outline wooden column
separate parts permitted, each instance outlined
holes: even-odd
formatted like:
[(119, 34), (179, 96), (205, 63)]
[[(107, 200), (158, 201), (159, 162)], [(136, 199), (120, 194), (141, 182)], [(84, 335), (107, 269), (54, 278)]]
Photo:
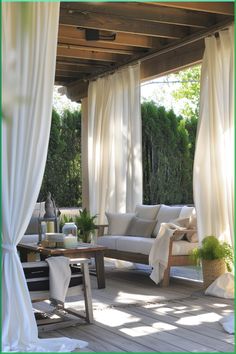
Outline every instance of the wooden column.
[(81, 111), (82, 109), (82, 116), (81, 143), (82, 143), (81, 150), (82, 154), (81, 158), (82, 166), (82, 207), (87, 209), (88, 211), (89, 209), (89, 196), (88, 165), (88, 98), (86, 97), (82, 99)]

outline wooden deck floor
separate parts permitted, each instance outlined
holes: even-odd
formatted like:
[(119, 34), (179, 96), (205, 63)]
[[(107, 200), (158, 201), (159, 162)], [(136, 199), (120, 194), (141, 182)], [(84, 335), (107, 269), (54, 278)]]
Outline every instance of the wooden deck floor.
[[(234, 336), (226, 333), (219, 321), (224, 316), (233, 312), (234, 306), (233, 301), (204, 295), (198, 283), (185, 283), (173, 279), (169, 288), (160, 288), (150, 280), (146, 271), (123, 269), (118, 270), (107, 267), (106, 272), (106, 288), (98, 290), (96, 286), (96, 278), (91, 275), (93, 303), (95, 323), (91, 325), (85, 324), (81, 321), (79, 325), (58, 330), (42, 333), (40, 337), (55, 337), (66, 336), (87, 341), (89, 345), (82, 352), (234, 352)], [(82, 301), (76, 301), (72, 298), (75, 309), (82, 309)], [(38, 308), (44, 309), (45, 304), (38, 304)]]

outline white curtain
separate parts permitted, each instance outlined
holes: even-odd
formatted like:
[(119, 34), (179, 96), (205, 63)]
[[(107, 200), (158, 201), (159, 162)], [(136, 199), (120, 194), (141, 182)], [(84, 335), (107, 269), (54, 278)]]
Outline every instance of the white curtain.
[(54, 80), (57, 38), (59, 11), (59, 3), (29, 2), (31, 3), (2, 3), (2, 38), (3, 106), (2, 147), (2, 288), (2, 351), (7, 352), (13, 351), (28, 352), (47, 352), (72, 350), (78, 346), (78, 342), (74, 342), (67, 338), (58, 339), (38, 339), (38, 332), (26, 283), (16, 248), (24, 233), (29, 222), (40, 188), (45, 166), (50, 129), (52, 105), (52, 96)]
[(140, 97), (139, 64), (119, 70), (115, 73), (99, 79), (90, 83), (88, 90), (88, 160), (89, 182), (89, 196), (90, 212), (93, 214), (98, 214), (98, 221), (103, 224), (106, 220), (104, 215), (105, 211), (116, 212), (129, 212), (134, 210), (136, 204), (142, 202), (142, 167), (141, 144), (141, 128)]
[(234, 226), (233, 222), (234, 218), (234, 28), (232, 25), (229, 29), (219, 32), (219, 37), (212, 36), (205, 39), (205, 50), (202, 67), (201, 80), (200, 111), (194, 166), (194, 197), (198, 218), (198, 232), (200, 240), (209, 235), (214, 235), (222, 241), (225, 241), (234, 246)]

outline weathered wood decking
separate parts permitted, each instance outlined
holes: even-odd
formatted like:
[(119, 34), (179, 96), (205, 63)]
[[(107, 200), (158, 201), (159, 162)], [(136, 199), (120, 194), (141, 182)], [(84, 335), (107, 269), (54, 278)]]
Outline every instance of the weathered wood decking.
[[(234, 352), (234, 337), (226, 333), (218, 320), (224, 316), (232, 312), (234, 307), (233, 301), (214, 297), (204, 296), (198, 283), (184, 283), (173, 279), (169, 288), (161, 288), (157, 286), (150, 280), (146, 271), (122, 269), (112, 269), (110, 267), (106, 269), (106, 289), (97, 289), (95, 276), (91, 276), (95, 324), (90, 325), (82, 323), (74, 327), (70, 327), (54, 331), (42, 333), (40, 337), (55, 337), (66, 336), (87, 341), (89, 345), (82, 352)], [(77, 309), (82, 309), (82, 301), (77, 301), (72, 305)], [(44, 308), (45, 304), (40, 304), (39, 308)]]

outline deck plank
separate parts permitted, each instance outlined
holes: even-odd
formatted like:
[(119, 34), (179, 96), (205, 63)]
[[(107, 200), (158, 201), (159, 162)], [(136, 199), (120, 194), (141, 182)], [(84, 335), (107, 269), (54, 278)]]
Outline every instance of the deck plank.
[[(79, 325), (41, 334), (41, 337), (53, 337), (66, 336), (83, 340), (89, 343), (87, 348), (83, 349), (84, 352), (233, 352), (234, 336), (227, 334), (219, 323), (219, 318), (233, 311), (235, 303), (231, 300), (205, 296), (199, 283), (194, 283), (171, 280), (169, 288), (161, 288), (150, 280), (148, 272), (129, 269), (116, 269), (106, 268), (106, 289), (97, 289), (96, 277), (91, 276), (94, 319), (94, 324), (88, 325), (83, 322)], [(69, 299), (68, 304), (78, 310), (83, 309), (83, 300), (74, 297)], [(49, 307), (46, 303), (37, 304), (40, 309)], [(208, 321), (210, 314), (212, 314), (212, 320)]]

